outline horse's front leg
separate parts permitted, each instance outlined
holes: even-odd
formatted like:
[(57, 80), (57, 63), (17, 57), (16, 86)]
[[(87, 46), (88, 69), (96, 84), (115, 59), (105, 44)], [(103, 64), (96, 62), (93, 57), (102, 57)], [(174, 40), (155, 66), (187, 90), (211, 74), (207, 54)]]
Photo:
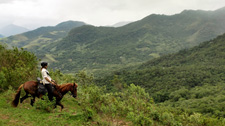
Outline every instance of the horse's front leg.
[(56, 101), (55, 108), (56, 108), (58, 104), (61, 108), (61, 112), (64, 107), (61, 103), (62, 102), (60, 102), (63, 97), (63, 95), (59, 92), (55, 90), (54, 93), (55, 98), (56, 96)]
[(34, 98), (32, 100), (31, 98), (31, 103), (30, 103), (32, 107), (35, 101), (35, 96), (31, 96)]
[[(60, 101), (56, 100), (56, 105), (59, 105), (61, 108), (61, 112), (64, 107), (61, 103)], [(55, 107), (56, 109), (56, 106)]]

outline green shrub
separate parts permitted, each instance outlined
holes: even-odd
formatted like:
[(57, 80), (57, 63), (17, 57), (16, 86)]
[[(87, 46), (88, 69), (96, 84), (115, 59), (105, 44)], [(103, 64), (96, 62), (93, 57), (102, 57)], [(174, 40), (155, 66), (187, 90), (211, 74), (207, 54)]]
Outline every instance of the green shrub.
[(5, 89), (6, 85), (7, 87), (6, 81), (7, 83), (4, 72), (2, 71), (0, 71), (0, 92), (4, 90), (2, 89)]
[(0, 94), (2, 101), (1, 103), (0, 101), (0, 107), (3, 108), (8, 108), (10, 105), (14, 96), (15, 92), (15, 90), (11, 87), (13, 86), (9, 86), (7, 91), (5, 91)]
[(127, 116), (128, 119), (132, 121), (135, 125), (140, 126), (150, 126), (154, 124), (152, 119), (149, 117), (145, 115), (147, 114), (142, 113), (136, 114), (132, 112), (129, 112)]
[(1, 78), (0, 84), (0, 88), (4, 89), (3, 90), (7, 89), (9, 85), (13, 87), (14, 88), (18, 88), (18, 86), (26, 81), (33, 79), (36, 79), (37, 71), (37, 60), (36, 56), (32, 53), (29, 52), (22, 49), (15, 48), (15, 47), (12, 49), (11, 50), (4, 48), (0, 45), (0, 68), (0, 80)]
[(47, 94), (43, 96), (41, 100), (40, 98), (39, 100), (35, 102), (34, 107), (39, 110), (41, 110), (47, 112), (53, 112), (54, 108), (55, 108), (56, 100), (53, 96), (53, 100), (51, 101), (49, 100)]
[(93, 120), (94, 112), (95, 114), (94, 110), (88, 107), (86, 107), (82, 109), (83, 111), (83, 116), (85, 117), (86, 121)]

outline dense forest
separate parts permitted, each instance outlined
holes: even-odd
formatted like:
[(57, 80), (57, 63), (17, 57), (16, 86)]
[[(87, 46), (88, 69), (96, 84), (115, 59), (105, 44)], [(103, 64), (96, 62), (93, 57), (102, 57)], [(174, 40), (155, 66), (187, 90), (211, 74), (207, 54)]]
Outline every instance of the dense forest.
[(215, 39), (205, 42), (193, 48), (189, 49), (182, 50), (177, 53), (166, 55), (149, 61), (141, 65), (136, 66), (123, 69), (119, 71), (114, 72), (115, 75), (112, 75), (98, 80), (97, 83), (101, 85), (108, 84), (108, 90), (113, 90), (111, 89), (118, 90), (113, 86), (122, 87), (125, 83), (128, 84), (133, 83), (142, 87), (152, 96), (155, 102), (165, 105), (181, 108), (186, 108), (194, 111), (216, 116), (221, 117), (225, 117), (224, 105), (225, 105), (224, 97), (225, 69), (224, 65), (225, 47), (225, 34), (220, 36)]

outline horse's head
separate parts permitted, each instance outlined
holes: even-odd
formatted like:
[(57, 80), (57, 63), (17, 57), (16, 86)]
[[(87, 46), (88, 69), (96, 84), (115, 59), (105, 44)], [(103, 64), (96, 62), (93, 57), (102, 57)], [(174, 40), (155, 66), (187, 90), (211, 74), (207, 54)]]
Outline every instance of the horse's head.
[(74, 82), (72, 85), (72, 87), (70, 91), (73, 97), (76, 98), (77, 96), (77, 89), (78, 85)]

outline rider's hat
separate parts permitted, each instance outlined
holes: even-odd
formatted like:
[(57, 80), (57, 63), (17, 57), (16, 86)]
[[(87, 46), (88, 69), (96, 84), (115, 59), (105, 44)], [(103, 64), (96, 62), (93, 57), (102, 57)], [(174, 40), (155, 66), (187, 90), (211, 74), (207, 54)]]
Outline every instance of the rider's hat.
[(48, 65), (48, 63), (46, 62), (41, 62), (41, 66), (44, 67)]

